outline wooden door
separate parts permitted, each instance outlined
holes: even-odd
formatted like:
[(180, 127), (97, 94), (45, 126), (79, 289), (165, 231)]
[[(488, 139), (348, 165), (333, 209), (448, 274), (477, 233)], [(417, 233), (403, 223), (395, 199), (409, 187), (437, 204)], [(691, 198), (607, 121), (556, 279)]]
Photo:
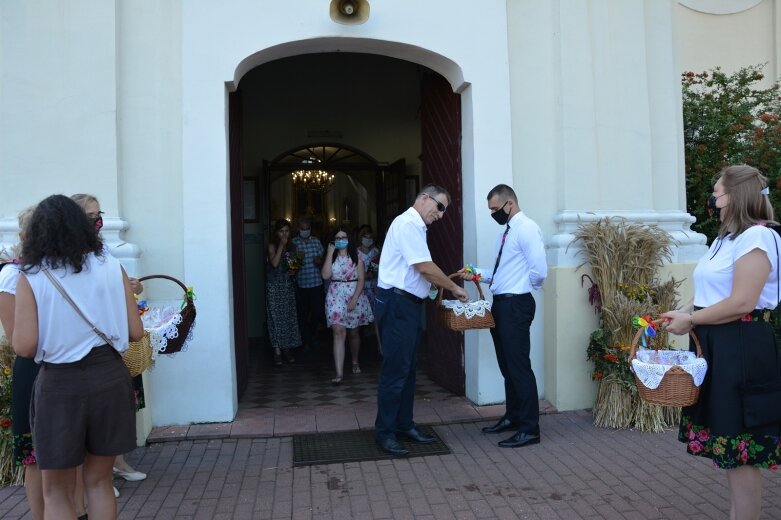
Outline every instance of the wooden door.
[[(461, 109), (460, 96), (454, 93), (449, 83), (440, 75), (431, 72), (422, 79), (421, 119), (422, 147), (422, 184), (437, 184), (447, 189), (451, 196), (451, 203), (444, 218), (432, 225), (428, 233), (428, 242), (433, 261), (448, 275), (463, 267), (463, 224), (461, 170)], [(462, 333), (456, 333), (438, 325), (435, 320), (435, 306), (428, 303), (427, 308), (425, 351), (427, 374), (433, 381), (458, 395), (465, 395), (464, 342)]]
[(248, 384), (248, 371), (249, 359), (246, 314), (245, 267), (244, 237), (243, 172), (241, 154), (242, 123), (241, 118), (242, 113), (240, 92), (229, 93), (229, 190), (230, 196), (232, 275), (234, 329), (233, 327), (237, 386), (237, 396), (240, 400)]
[(405, 188), (406, 160), (402, 158), (394, 162), (387, 166), (381, 168), (381, 182), (377, 183), (378, 216), (376, 233), (378, 238), (383, 237), (394, 218), (408, 209)]

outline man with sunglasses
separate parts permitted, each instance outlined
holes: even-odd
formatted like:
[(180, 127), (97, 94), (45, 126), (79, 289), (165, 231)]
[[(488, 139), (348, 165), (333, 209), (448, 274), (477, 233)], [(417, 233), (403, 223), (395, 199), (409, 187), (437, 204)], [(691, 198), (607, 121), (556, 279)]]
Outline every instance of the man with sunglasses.
[(378, 278), (378, 290), (375, 307), (375, 316), (383, 352), (383, 360), (378, 387), (378, 408), (375, 426), (375, 438), (378, 445), (385, 452), (395, 456), (405, 456), (410, 452), (398, 442), (397, 436), (423, 444), (433, 443), (435, 439), (422, 434), (415, 426), (413, 415), (418, 332), (421, 316), (421, 306), (432, 284), (447, 289), (462, 302), (469, 300), (466, 291), (456, 284), (432, 261), (426, 239), (427, 227), (443, 217), (451, 200), (449, 193), (440, 186), (428, 185), (418, 194), (412, 207), (394, 219), (387, 233), (380, 259)]
[[(501, 184), (493, 188), (487, 195), (488, 207), (493, 219), (504, 228), (496, 237), (496, 260), (492, 270), (478, 269), (476, 273), (482, 275), (482, 281), (488, 283), (493, 294), (492, 311), (496, 325), (491, 331), (500, 370), (505, 381), (506, 413), (496, 424), (482, 428), (483, 433), (492, 434), (507, 431), (516, 431), (514, 435), (498, 443), (499, 447), (516, 448), (540, 443), (538, 391), (535, 375), (531, 367), (530, 354), (530, 327), (536, 311), (536, 303), (530, 291), (541, 289), (547, 275), (546, 255), (542, 232), (538, 225), (521, 211), (515, 192), (509, 185)], [(474, 275), (463, 270), (459, 272), (465, 280), (471, 280)]]

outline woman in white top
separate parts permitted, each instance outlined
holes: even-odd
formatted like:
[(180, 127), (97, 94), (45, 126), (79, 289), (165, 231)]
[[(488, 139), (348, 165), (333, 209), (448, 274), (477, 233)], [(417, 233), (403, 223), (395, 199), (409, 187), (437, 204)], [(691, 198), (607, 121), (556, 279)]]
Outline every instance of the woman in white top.
[(773, 420), (770, 413), (762, 425), (746, 421), (741, 387), (745, 384), (771, 383), (781, 379), (780, 356), (770, 318), (780, 299), (779, 258), (781, 239), (768, 225), (777, 225), (768, 194), (767, 179), (755, 168), (744, 165), (726, 167), (720, 173), (709, 202), (721, 220), (719, 234), (693, 271), (694, 299), (682, 309), (662, 314), (665, 329), (676, 334), (688, 334), (693, 328), (702, 346), (703, 356), (709, 364), (697, 404), (683, 409), (678, 439), (685, 443), (690, 454), (710, 458), (716, 467), (725, 469), (730, 491), (731, 505), (730, 517), (734, 519), (759, 519), (761, 507), (761, 468), (777, 469), (781, 462), (781, 421)]
[[(135, 419), (131, 379), (121, 357), (130, 340), (141, 340), (143, 329), (128, 278), (118, 261), (105, 253), (102, 242), (82, 209), (67, 196), (53, 195), (43, 200), (35, 210), (22, 245), (23, 269), (17, 285), (13, 339), (12, 343), (17, 355), (34, 358), (42, 366), (34, 387), (31, 409), (31, 425), (38, 464), (42, 473), (45, 510), (59, 516), (75, 510), (72, 493), (76, 483), (76, 467), (83, 463), (84, 481), (91, 516), (103, 519), (116, 518), (116, 503), (112, 487), (112, 468), (115, 456), (131, 450), (135, 445)], [(57, 283), (72, 303), (57, 288)]]

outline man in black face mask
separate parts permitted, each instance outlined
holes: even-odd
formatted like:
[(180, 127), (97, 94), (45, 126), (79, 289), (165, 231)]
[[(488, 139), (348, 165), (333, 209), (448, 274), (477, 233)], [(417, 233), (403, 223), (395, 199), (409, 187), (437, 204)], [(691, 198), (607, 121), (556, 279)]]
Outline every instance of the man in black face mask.
[[(489, 283), (493, 298), (492, 310), (496, 325), (491, 331), (499, 366), (505, 381), (506, 413), (496, 424), (482, 429), (483, 433), (497, 433), (514, 430), (513, 436), (498, 443), (500, 447), (515, 448), (540, 443), (538, 391), (536, 380), (530, 361), (530, 328), (537, 306), (531, 292), (541, 288), (547, 275), (547, 267), (543, 235), (538, 225), (521, 211), (515, 192), (511, 187), (501, 184), (491, 190), (487, 197), (492, 218), (505, 228), (498, 235), (495, 248), (496, 260), (492, 270), (477, 269), (482, 281)], [(473, 280), (473, 274), (461, 271), (462, 279)]]

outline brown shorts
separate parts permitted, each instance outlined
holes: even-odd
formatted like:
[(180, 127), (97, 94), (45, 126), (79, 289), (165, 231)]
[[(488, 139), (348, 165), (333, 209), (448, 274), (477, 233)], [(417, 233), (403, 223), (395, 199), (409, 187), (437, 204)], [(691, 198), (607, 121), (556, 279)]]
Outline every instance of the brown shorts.
[(114, 456), (132, 451), (136, 445), (135, 418), (132, 383), (129, 373), (120, 356), (112, 347), (105, 345), (92, 349), (88, 355), (78, 362), (59, 364), (43, 363), (34, 386), (30, 414), (30, 419), (36, 456), (40, 469), (65, 469), (83, 464), (86, 453), (101, 456)]

